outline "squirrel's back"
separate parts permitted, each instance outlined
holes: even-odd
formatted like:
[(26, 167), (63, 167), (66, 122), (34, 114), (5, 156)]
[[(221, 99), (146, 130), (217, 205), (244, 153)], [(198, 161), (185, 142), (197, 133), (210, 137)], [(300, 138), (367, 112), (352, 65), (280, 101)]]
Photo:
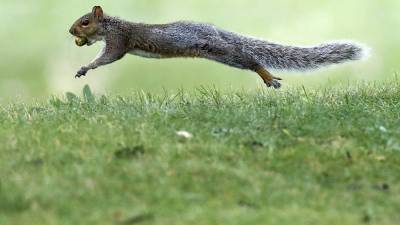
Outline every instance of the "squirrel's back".
[[(170, 53), (177, 53), (177, 56), (187, 56), (202, 57), (218, 61), (238, 68), (251, 69), (256, 66), (260, 65), (266, 68), (281, 70), (293, 70), (306, 71), (344, 62), (361, 59), (367, 54), (367, 50), (360, 45), (352, 42), (341, 41), (323, 44), (313, 47), (300, 47), (284, 45), (279, 44), (260, 39), (250, 37), (224, 30), (210, 24), (197, 23), (182, 21), (169, 24), (159, 25), (154, 25), (150, 33), (149, 42), (157, 43), (159, 48)], [(174, 54), (169, 55), (174, 57)]]

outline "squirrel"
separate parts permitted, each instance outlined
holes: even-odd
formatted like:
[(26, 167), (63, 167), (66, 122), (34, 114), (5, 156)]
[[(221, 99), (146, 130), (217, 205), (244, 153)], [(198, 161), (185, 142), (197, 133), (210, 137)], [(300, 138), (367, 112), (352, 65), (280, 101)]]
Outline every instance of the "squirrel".
[(245, 36), (218, 28), (214, 25), (188, 22), (177, 22), (166, 24), (148, 24), (128, 22), (119, 18), (106, 15), (100, 6), (94, 6), (91, 12), (78, 19), (68, 31), (73, 35), (78, 46), (91, 45), (98, 41), (105, 41), (105, 46), (91, 63), (80, 68), (75, 77), (85, 76), (88, 71), (116, 61), (129, 54), (150, 58), (193, 57), (199, 57), (219, 62), (236, 68), (254, 71), (260, 76), (266, 85), (277, 89), (281, 87), (280, 78), (272, 75), (268, 70), (285, 70), (306, 71), (349, 61), (362, 59), (366, 54), (366, 48), (352, 42), (336, 42), (323, 44), (313, 47), (299, 47), (282, 45), (263, 40)]

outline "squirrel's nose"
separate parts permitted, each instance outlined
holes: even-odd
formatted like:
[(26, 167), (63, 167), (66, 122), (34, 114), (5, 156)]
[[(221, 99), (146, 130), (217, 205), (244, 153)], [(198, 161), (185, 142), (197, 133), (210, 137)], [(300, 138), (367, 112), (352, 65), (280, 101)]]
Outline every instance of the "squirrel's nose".
[(70, 28), (69, 32), (73, 35), (75, 34), (73, 33), (75, 33), (73, 28)]

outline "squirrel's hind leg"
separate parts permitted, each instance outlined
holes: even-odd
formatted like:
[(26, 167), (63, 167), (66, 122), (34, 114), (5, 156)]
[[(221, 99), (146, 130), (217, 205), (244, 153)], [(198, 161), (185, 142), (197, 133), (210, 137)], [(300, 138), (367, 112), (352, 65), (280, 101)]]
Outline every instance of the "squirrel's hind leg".
[(272, 74), (263, 67), (260, 66), (256, 68), (255, 71), (263, 80), (267, 87), (272, 87), (276, 89), (278, 89), (282, 86), (281, 85), (279, 81), (279, 80), (283, 80), (281, 78), (273, 76)]

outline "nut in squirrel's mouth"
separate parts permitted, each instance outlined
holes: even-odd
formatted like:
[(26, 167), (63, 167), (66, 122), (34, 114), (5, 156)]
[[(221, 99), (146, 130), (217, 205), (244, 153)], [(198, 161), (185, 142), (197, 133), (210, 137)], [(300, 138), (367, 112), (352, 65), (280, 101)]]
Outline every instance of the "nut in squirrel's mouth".
[(84, 37), (75, 37), (75, 42), (77, 46), (81, 46), (80, 47), (85, 45), (89, 43), (88, 39)]

